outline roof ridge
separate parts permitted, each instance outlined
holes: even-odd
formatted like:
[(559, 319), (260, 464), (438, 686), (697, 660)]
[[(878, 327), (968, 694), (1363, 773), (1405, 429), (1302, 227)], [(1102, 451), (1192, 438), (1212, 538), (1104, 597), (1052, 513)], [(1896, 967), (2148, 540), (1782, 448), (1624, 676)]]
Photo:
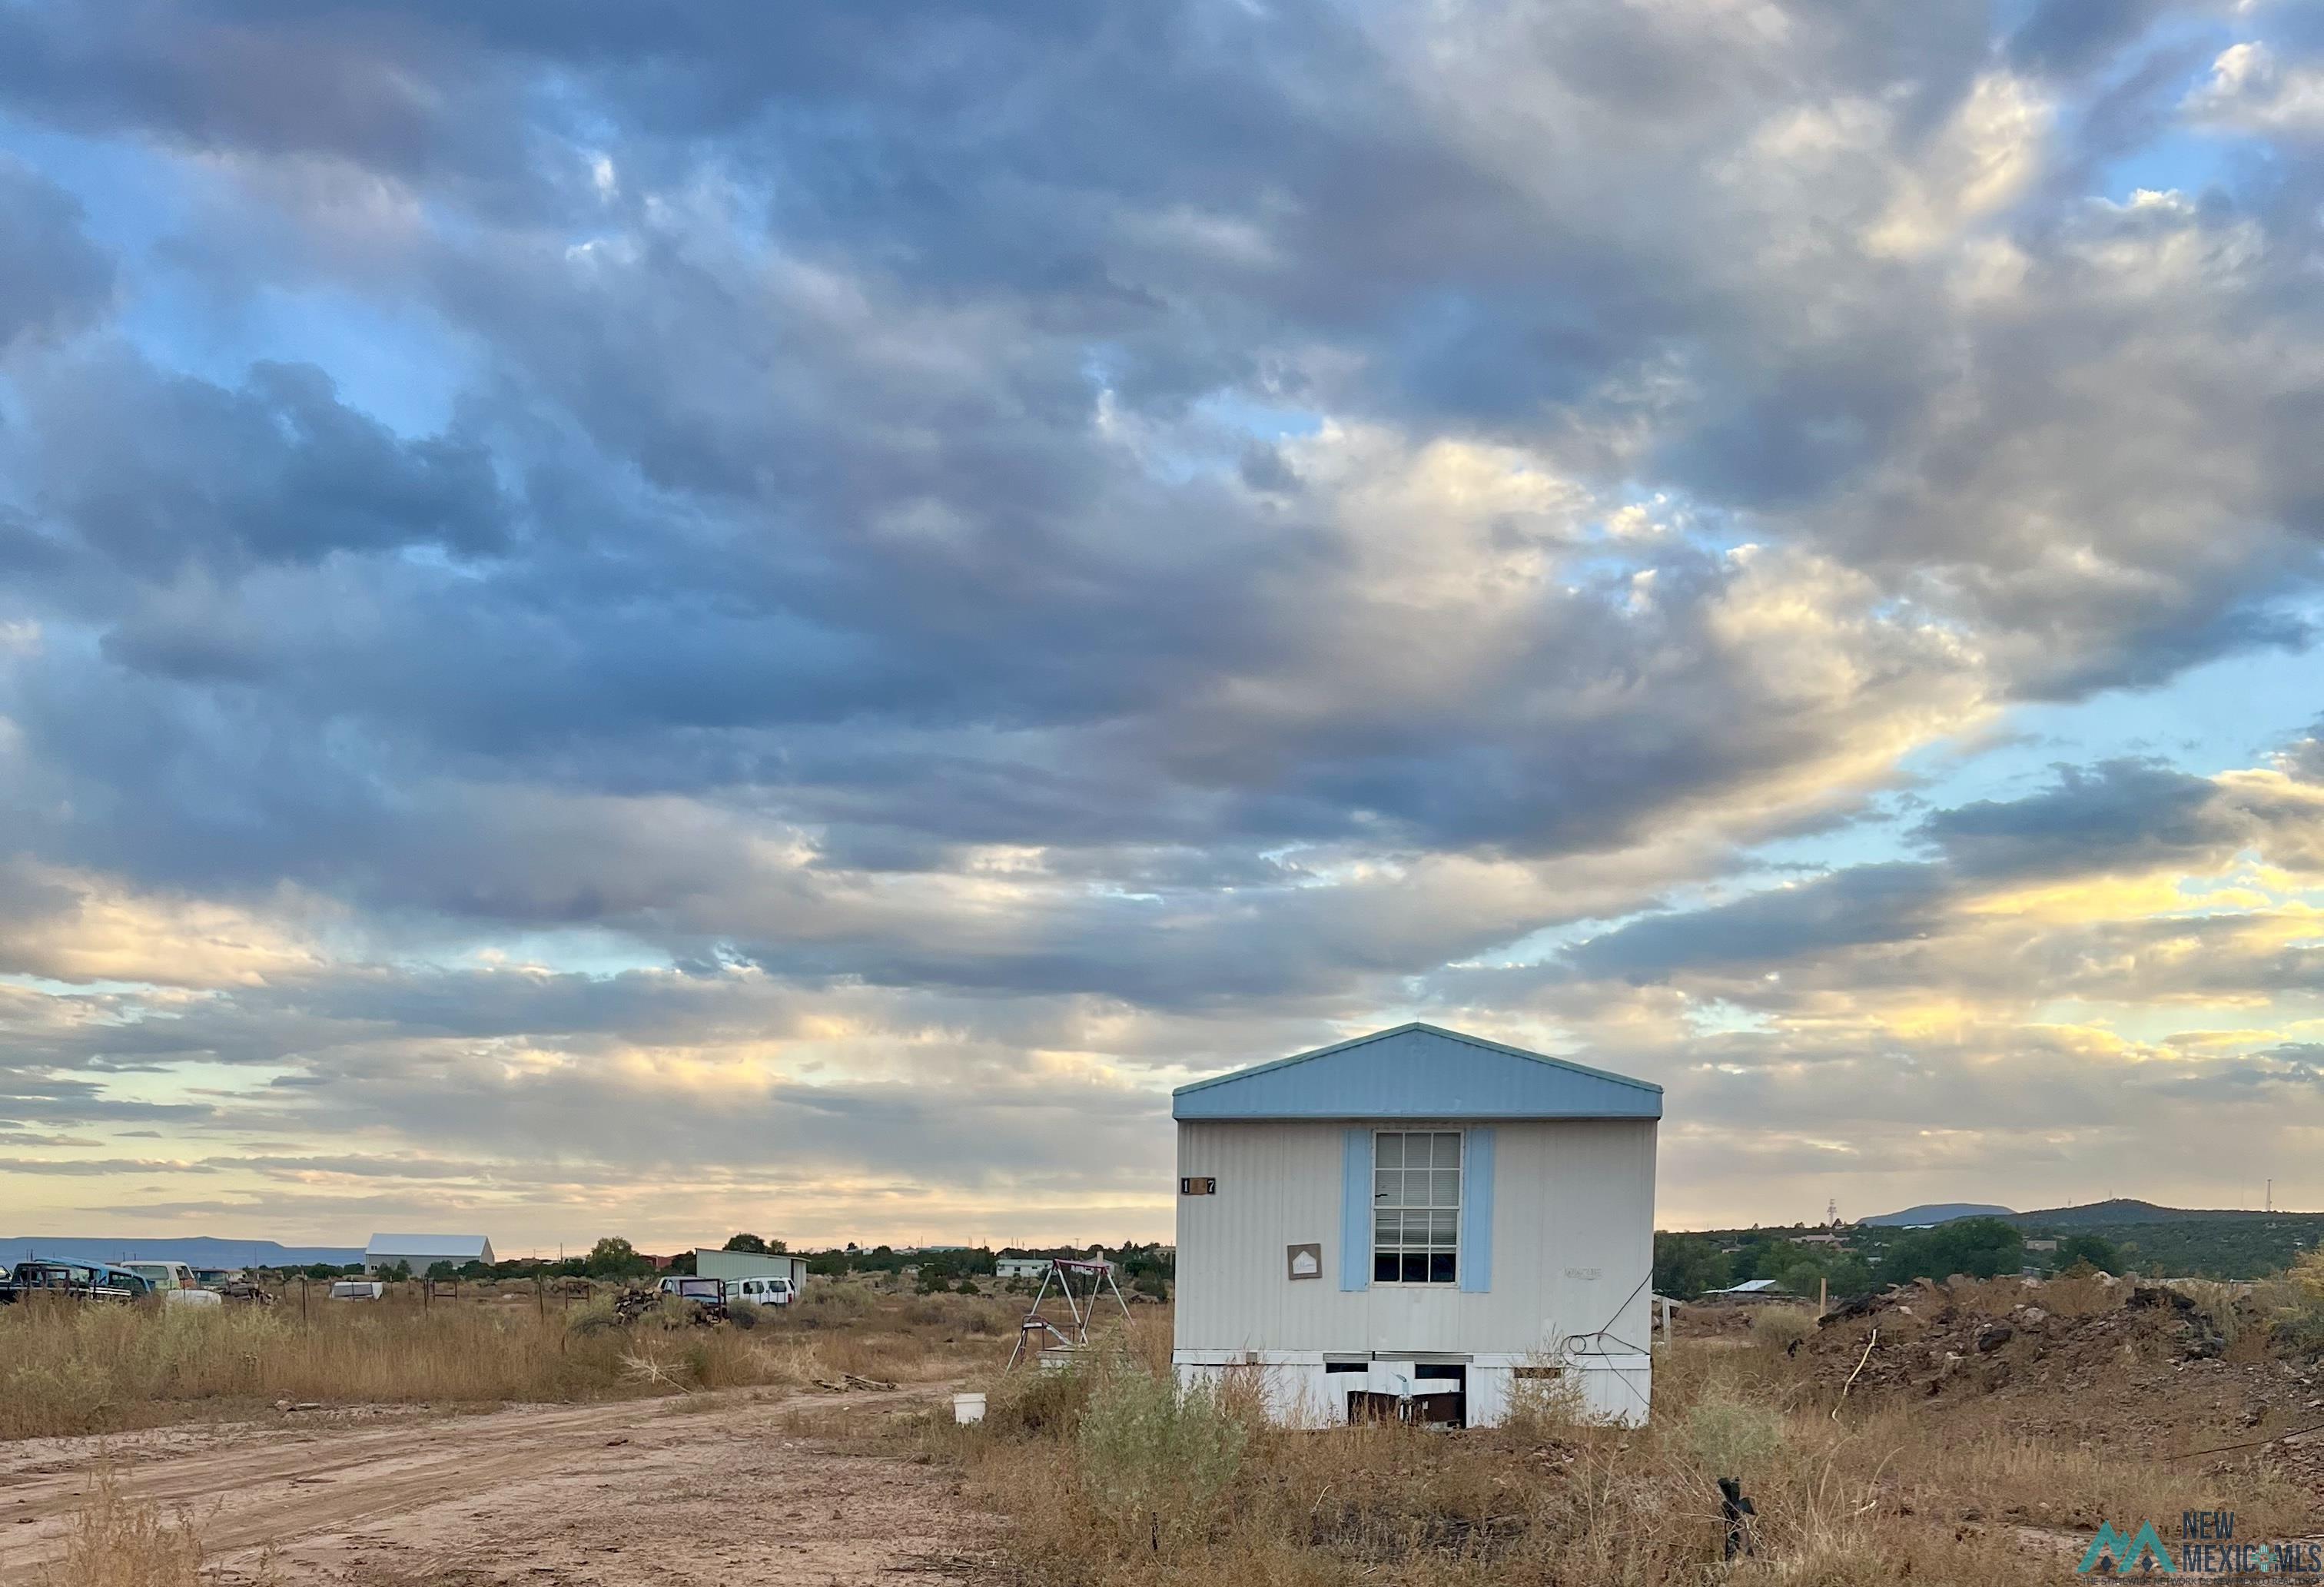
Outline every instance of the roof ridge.
[(1420, 1031), (1556, 1068), (1660, 1094), (1664, 1089), (1660, 1084), (1425, 1021), (1410, 1020), (1395, 1026), (1289, 1056), (1213, 1075), (1174, 1088), (1173, 1098), (1227, 1083), (1311, 1061), (1408, 1032)]

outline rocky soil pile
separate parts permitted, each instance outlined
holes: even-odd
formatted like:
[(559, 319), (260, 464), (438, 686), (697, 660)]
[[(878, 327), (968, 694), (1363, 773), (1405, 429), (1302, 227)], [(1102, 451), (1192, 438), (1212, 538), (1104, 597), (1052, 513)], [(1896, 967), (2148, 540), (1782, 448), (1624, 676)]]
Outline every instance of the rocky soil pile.
[(2236, 1444), (2238, 1458), (2258, 1446), (2324, 1491), (2324, 1433), (2291, 1436), (2324, 1420), (2324, 1371), (2315, 1359), (2286, 1358), (2265, 1348), (2264, 1325), (2252, 1318), (2234, 1349), (2217, 1321), (2177, 1289), (2100, 1277), (2048, 1284), (2020, 1280), (1920, 1282), (1837, 1308), (1798, 1349), (1826, 1391), (1875, 1400), (1986, 1401), (2019, 1429), (2143, 1450), (2161, 1458), (2206, 1460), (2197, 1452)]

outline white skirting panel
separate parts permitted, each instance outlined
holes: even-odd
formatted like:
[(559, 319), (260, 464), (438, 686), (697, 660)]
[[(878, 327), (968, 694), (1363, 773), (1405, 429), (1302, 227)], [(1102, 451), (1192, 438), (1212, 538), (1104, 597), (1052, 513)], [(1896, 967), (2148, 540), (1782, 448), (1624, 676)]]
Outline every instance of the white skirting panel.
[[(1413, 1380), (1409, 1363), (1380, 1359), (1360, 1372), (1327, 1372), (1320, 1352), (1177, 1352), (1173, 1361), (1182, 1388), (1217, 1389), (1236, 1379), (1256, 1383), (1268, 1418), (1285, 1426), (1315, 1427), (1344, 1424), (1350, 1389), (1410, 1393)], [(1634, 1427), (1646, 1423), (1651, 1392), (1651, 1357), (1646, 1352), (1601, 1354), (1566, 1354), (1557, 1383), (1572, 1385), (1580, 1414), (1594, 1420)], [(1543, 1364), (1538, 1355), (1476, 1355), (1466, 1367), (1466, 1418), (1471, 1426), (1491, 1426), (1506, 1420), (1521, 1390), (1517, 1370)]]
[(1319, 1428), (1345, 1421), (1345, 1397), (1331, 1389), (1321, 1352), (1269, 1352), (1253, 1359), (1249, 1352), (1178, 1352), (1173, 1359), (1181, 1389), (1218, 1390), (1231, 1383), (1255, 1383), (1268, 1417), (1280, 1426)]

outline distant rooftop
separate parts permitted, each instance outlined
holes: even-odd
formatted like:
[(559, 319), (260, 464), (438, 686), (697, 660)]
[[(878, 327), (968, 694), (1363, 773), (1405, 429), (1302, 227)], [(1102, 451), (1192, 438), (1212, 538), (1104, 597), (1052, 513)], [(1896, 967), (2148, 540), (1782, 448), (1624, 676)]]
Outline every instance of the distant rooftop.
[(491, 1259), (489, 1240), (484, 1235), (390, 1233), (374, 1233), (364, 1251), (367, 1258), (425, 1255), (433, 1258), (456, 1258), (487, 1261)]

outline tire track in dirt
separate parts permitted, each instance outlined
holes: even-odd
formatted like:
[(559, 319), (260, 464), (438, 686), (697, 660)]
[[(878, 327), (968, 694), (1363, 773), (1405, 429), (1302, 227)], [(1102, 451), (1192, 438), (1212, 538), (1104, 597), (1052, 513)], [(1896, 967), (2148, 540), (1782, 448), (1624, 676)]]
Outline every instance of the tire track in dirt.
[[(637, 1580), (647, 1556), (659, 1581), (723, 1582), (780, 1561), (816, 1582), (950, 1581), (976, 1567), (983, 1521), (961, 1507), (950, 1480), (931, 1469), (886, 1456), (861, 1454), (796, 1435), (789, 1413), (812, 1408), (866, 1419), (919, 1403), (912, 1394), (772, 1398), (735, 1393), (572, 1407), (533, 1407), (352, 1430), (253, 1426), (195, 1449), (152, 1447), (134, 1435), (109, 1442), (123, 1492), (192, 1513), (213, 1555), (238, 1573), (254, 1569), (269, 1548), (285, 1582), (523, 1581), (535, 1586)], [(94, 1439), (39, 1463), (0, 1469), (0, 1584), (32, 1580), (53, 1560), (101, 1453)]]

